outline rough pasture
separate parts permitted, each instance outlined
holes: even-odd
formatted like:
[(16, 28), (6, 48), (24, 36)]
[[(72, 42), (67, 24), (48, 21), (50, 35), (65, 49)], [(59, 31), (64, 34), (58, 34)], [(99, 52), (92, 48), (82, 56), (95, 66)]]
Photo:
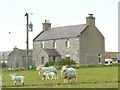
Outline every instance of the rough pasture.
[[(2, 72), (3, 80), (2, 84), (4, 84), (1, 86), (6, 87), (14, 87), (13, 83), (10, 78), (9, 74), (11, 73), (12, 74), (16, 73), (16, 75), (21, 75), (25, 76), (25, 84), (24, 88), (27, 88), (27, 87), (32, 88), (118, 88), (118, 67), (116, 66), (111, 66), (105, 67), (101, 66), (103, 67), (90, 67), (78, 69), (76, 69), (77, 75), (77, 82), (74, 82), (70, 84), (64, 84), (63, 82), (63, 78), (61, 76), (60, 70), (58, 70), (58, 78), (59, 76), (58, 80), (41, 80), (41, 76), (39, 76), (38, 71), (34, 70), (28, 70), (12, 71), (4, 71)], [(20, 83), (17, 84), (19, 85), (15, 87), (22, 87), (22, 88), (24, 87), (20, 86)]]

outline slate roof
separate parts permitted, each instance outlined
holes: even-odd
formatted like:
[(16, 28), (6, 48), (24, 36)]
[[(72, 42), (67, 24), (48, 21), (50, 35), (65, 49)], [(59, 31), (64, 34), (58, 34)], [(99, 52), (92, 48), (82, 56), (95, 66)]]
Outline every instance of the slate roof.
[[(18, 53), (22, 56), (26, 56), (26, 50), (21, 49), (17, 49)], [(32, 50), (29, 50), (29, 55), (32, 56)], [(14, 51), (13, 50), (13, 52), (14, 52)], [(12, 55), (12, 52), (11, 53)]]
[(105, 52), (105, 58), (117, 58), (118, 52)]
[(65, 38), (78, 37), (76, 36), (80, 35), (81, 32), (86, 29), (87, 25), (85, 24), (79, 24), (81, 25), (77, 25), (65, 26), (61, 27), (51, 28), (50, 30), (42, 31), (38, 36), (34, 38), (34, 41), (42, 40), (40, 41), (45, 40), (52, 40)]
[(50, 57), (60, 57), (61, 55), (54, 49), (44, 49), (45, 51), (49, 56)]
[[(26, 56), (26, 50), (18, 49), (21, 56)], [(29, 54), (31, 57), (32, 54), (32, 50), (29, 50)]]

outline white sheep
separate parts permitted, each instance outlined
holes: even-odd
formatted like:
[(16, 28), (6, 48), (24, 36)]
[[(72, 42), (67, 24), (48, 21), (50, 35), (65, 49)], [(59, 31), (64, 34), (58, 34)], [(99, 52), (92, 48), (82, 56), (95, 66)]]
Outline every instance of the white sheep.
[(64, 83), (71, 82), (71, 79), (75, 78), (77, 82), (76, 70), (73, 68), (67, 68), (67, 66), (63, 66), (61, 70), (61, 74), (64, 79)]
[[(54, 72), (44, 72), (43, 74), (43, 78), (46, 80), (53, 80), (53, 79), (56, 80), (57, 78), (56, 73)], [(51, 76), (51, 79), (50, 78)]]
[(57, 70), (54, 66), (44, 67), (42, 67), (40, 66), (35, 69), (38, 71), (39, 71), (39, 75), (42, 75), (42, 80), (44, 80), (43, 73), (46, 72), (53, 72), (57, 75), (56, 76), (58, 80), (58, 74)]
[(21, 81), (21, 85), (24, 85), (24, 76), (16, 76), (16, 74), (12, 74), (14, 75), (10, 74), (11, 78), (11, 79), (13, 82), (15, 86), (17, 81)]

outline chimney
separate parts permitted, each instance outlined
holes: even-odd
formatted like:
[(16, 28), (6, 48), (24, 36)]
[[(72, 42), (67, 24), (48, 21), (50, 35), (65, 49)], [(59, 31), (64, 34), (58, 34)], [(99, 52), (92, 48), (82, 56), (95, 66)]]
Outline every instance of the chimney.
[(51, 23), (49, 23), (49, 20), (45, 20), (45, 23), (41, 23), (43, 24), (43, 31), (49, 30), (51, 27)]
[(86, 22), (87, 26), (95, 26), (95, 17), (93, 17), (93, 14), (89, 14), (88, 18), (87, 16), (86, 18)]
[(19, 50), (18, 49), (16, 45), (13, 49), (13, 51)]

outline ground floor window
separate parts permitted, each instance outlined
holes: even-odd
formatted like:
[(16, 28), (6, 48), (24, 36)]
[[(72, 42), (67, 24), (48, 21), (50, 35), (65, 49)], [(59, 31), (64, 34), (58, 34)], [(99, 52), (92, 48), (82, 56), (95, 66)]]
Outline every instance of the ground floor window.
[(102, 55), (98, 54), (98, 62), (101, 63), (101, 56)]
[(53, 57), (53, 62), (55, 62), (55, 57)]
[(41, 58), (42, 62), (41, 60), (42, 65), (44, 65), (44, 57)]
[(65, 57), (66, 59), (70, 59), (70, 54), (66, 54)]

